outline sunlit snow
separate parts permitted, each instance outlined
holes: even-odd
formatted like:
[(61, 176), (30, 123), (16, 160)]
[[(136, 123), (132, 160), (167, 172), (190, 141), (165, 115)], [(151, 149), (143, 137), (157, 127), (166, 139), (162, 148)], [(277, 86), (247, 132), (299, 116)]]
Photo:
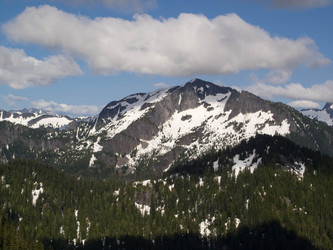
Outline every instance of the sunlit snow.
[[(326, 110), (317, 110), (319, 111), (311, 110), (306, 110), (302, 111), (303, 114), (310, 117), (310, 118), (320, 120), (318, 121), (326, 122), (328, 125), (333, 126), (333, 119), (331, 118), (329, 112), (328, 114)], [(333, 104), (331, 107), (332, 108)]]
[(303, 179), (305, 171), (305, 164), (301, 162), (294, 162), (294, 166), (291, 166), (290, 171), (291, 169), (291, 172), (295, 173), (297, 176), (299, 180)]
[(45, 114), (41, 112), (35, 112), (33, 113), (29, 116), (25, 116), (20, 113), (22, 112), (17, 112), (14, 114), (16, 115), (12, 114), (7, 118), (3, 118), (3, 111), (0, 111), (1, 112), (0, 121), (7, 121), (15, 124), (19, 124), (24, 126), (28, 126), (32, 128), (38, 128), (42, 126), (48, 127), (59, 128), (63, 127), (67, 125), (72, 121), (66, 117), (61, 116), (57, 115), (50, 117), (42, 117), (46, 115)]
[(237, 178), (238, 174), (242, 171), (243, 171), (247, 168), (249, 168), (252, 174), (255, 169), (256, 169), (258, 165), (261, 161), (261, 158), (260, 158), (255, 162), (253, 162), (254, 159), (256, 155), (255, 149), (254, 149), (252, 154), (251, 154), (246, 158), (244, 160), (240, 160), (240, 155), (238, 155), (238, 154), (234, 156), (233, 161), (235, 163), (232, 167), (232, 171), (236, 172), (235, 173), (235, 177)]
[(135, 207), (140, 210), (141, 215), (144, 216), (145, 214), (149, 215), (150, 213), (150, 206), (142, 204), (139, 204), (135, 202)]
[(44, 192), (43, 185), (41, 182), (40, 185), (39, 183), (40, 187), (38, 190), (37, 187), (38, 183), (36, 181), (34, 184), (35, 188), (36, 189), (32, 190), (32, 203), (35, 207), (38, 198), (40, 197), (38, 196)]
[(206, 219), (199, 224), (200, 230), (200, 235), (203, 236), (209, 236), (211, 233), (210, 229), (209, 231), (209, 226), (215, 221), (215, 217), (213, 217), (209, 220), (210, 219)]

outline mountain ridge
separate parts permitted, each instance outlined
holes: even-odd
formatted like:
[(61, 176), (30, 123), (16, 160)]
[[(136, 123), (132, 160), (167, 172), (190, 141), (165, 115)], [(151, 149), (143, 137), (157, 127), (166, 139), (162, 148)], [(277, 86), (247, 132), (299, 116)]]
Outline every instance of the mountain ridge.
[[(333, 156), (333, 128), (306, 117), (298, 111), (285, 104), (268, 101), (246, 91), (238, 91), (229, 87), (219, 86), (209, 82), (198, 79), (194, 79), (182, 85), (159, 90), (149, 93), (132, 94), (118, 101), (113, 101), (106, 105), (97, 117), (86, 120), (74, 120), (67, 124), (64, 129), (48, 127), (36, 128), (34, 131), (17, 127), (18, 131), (24, 131), (29, 137), (19, 136), (20, 132), (14, 137), (16, 127), (3, 125), (3, 133), (9, 138), (0, 140), (0, 155), (3, 162), (19, 156), (24, 150), (18, 150), (16, 145), (21, 143), (20, 148), (25, 147), (30, 150), (36, 159), (40, 159), (42, 154), (42, 160), (55, 165), (59, 168), (79, 176), (87, 176), (96, 175), (103, 176), (112, 175), (125, 177), (132, 176), (144, 166), (146, 172), (154, 176), (161, 176), (179, 157), (194, 158), (213, 148), (218, 149), (236, 145), (242, 141), (258, 134), (279, 135), (285, 136), (297, 143)], [(45, 148), (46, 144), (51, 146)]]

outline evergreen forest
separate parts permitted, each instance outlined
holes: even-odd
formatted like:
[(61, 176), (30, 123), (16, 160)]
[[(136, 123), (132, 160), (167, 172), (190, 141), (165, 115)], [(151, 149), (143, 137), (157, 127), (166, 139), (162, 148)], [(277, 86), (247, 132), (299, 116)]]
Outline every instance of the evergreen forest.
[[(157, 178), (128, 181), (111, 178), (100, 180), (77, 178), (38, 161), (21, 159), (14, 160), (0, 166), (0, 249), (333, 249), (333, 158), (299, 146), (283, 137), (275, 136), (259, 135), (234, 147), (221, 150), (214, 149), (195, 159), (184, 158), (175, 163), (164, 175)], [(247, 168), (236, 175), (232, 169), (234, 156), (244, 159), (254, 152), (261, 160), (254, 172)], [(301, 162), (305, 165), (304, 175), (294, 171), (292, 163)]]

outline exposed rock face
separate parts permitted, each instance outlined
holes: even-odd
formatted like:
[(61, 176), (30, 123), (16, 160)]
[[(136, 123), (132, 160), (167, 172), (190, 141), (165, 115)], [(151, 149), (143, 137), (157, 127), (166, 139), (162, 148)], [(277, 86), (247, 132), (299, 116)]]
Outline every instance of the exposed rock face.
[(323, 109), (323, 110), (327, 110), (325, 111), (331, 116), (329, 117), (333, 119), (333, 103), (326, 103), (326, 104)]
[[(66, 125), (66, 129), (42, 128), (37, 129), (0, 123), (1, 129), (5, 136), (0, 138), (0, 145), (3, 149), (0, 157), (10, 160), (14, 152), (8, 153), (16, 142), (20, 142), (34, 152), (35, 158), (40, 158), (37, 151), (49, 152), (49, 156), (42, 156), (50, 162), (75, 174), (89, 174), (91, 170), (103, 172), (103, 169), (110, 169), (120, 175), (124, 175), (138, 171), (143, 166), (156, 175), (161, 175), (174, 161), (183, 157), (193, 158), (212, 148), (221, 148), (238, 144), (243, 139), (247, 139), (257, 134), (277, 134), (289, 137), (294, 141), (313, 148), (321, 150), (326, 153), (333, 154), (333, 128), (321, 124), (304, 116), (299, 112), (284, 104), (267, 101), (245, 91), (240, 92), (231, 88), (217, 85), (199, 79), (195, 79), (183, 85), (148, 93), (133, 94), (118, 101), (112, 101), (101, 111), (97, 118), (85, 121), (73, 120)], [(2, 111), (2, 117), (11, 117), (10, 113)], [(45, 119), (40, 117), (35, 119)]]

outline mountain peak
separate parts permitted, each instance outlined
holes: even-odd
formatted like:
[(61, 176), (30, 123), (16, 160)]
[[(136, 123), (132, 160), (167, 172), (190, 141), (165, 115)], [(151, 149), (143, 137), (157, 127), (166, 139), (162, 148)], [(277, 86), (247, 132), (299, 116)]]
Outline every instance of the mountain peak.
[(203, 87), (210, 88), (208, 87), (214, 86), (218, 86), (210, 82), (206, 81), (203, 80), (198, 78), (195, 78), (186, 83), (185, 84), (184, 86)]
[(333, 103), (326, 103), (324, 107), (323, 106), (323, 110), (333, 110)]

